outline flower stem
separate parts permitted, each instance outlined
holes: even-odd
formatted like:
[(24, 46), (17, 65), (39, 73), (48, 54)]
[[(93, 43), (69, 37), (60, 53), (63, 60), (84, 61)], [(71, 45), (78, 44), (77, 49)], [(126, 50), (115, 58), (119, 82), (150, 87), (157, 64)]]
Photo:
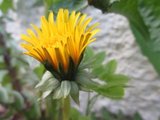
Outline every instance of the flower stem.
[(85, 114), (86, 112), (86, 116), (90, 115), (89, 114), (90, 108), (90, 91), (88, 94), (87, 102), (87, 106)]
[(62, 120), (69, 120), (70, 114), (70, 100), (69, 96), (63, 99), (62, 100), (62, 113), (63, 111), (62, 116)]

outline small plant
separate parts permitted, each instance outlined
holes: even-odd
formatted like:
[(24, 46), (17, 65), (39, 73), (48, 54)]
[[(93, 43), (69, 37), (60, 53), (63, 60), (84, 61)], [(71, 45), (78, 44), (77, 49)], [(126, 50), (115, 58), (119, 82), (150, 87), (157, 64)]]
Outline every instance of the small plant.
[(46, 70), (40, 82), (36, 86), (41, 94), (40, 99), (50, 97), (50, 99), (57, 100), (60, 105), (59, 111), (63, 112), (61, 116), (63, 120), (69, 120), (70, 102), (70, 97), (79, 105), (79, 91), (94, 91), (101, 95), (112, 98), (118, 99), (123, 97), (124, 93), (124, 88), (128, 80), (127, 76), (120, 74), (115, 74), (117, 64), (115, 60), (113, 60), (106, 64), (104, 64), (105, 54), (104, 52), (97, 53), (95, 54), (92, 49), (87, 47), (91, 42), (95, 41), (94, 35), (100, 30), (96, 28), (99, 23), (92, 24), (89, 28), (88, 25), (93, 18), (86, 18), (86, 15), (79, 12), (77, 14), (74, 10), (71, 15), (67, 9), (59, 9), (57, 16), (55, 21), (53, 12), (49, 13), (48, 20), (43, 15), (41, 18), (41, 27), (39, 28), (32, 24), (33, 29), (36, 33), (29, 29), (27, 31), (27, 35), (21, 35), (21, 38), (27, 42), (20, 45), (27, 50), (25, 53), (41, 62), (44, 66)]

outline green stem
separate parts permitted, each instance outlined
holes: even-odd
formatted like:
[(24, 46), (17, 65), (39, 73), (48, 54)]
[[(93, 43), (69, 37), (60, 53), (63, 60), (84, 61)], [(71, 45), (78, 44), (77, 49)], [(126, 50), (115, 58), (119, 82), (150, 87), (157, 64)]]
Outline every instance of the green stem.
[(46, 108), (47, 106), (46, 114), (46, 118), (52, 120), (58, 120), (58, 114), (57, 110), (58, 112), (58, 107), (57, 100), (53, 100), (52, 97), (48, 97), (47, 100), (46, 106), (47, 104)]
[(67, 98), (63, 99), (62, 100), (62, 120), (69, 120), (70, 114), (70, 100), (69, 95)]
[(87, 116), (89, 115), (90, 107), (90, 93), (89, 91), (87, 101), (87, 105), (86, 112), (85, 112)]

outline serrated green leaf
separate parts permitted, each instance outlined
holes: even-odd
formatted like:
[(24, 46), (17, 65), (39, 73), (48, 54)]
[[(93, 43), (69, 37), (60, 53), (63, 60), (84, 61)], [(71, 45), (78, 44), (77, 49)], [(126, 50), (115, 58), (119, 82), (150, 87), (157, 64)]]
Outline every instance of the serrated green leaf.
[(96, 65), (103, 64), (101, 63), (105, 60), (106, 54), (103, 50), (103, 52), (100, 52), (98, 53), (94, 56), (95, 60), (93, 64)]
[(116, 71), (117, 67), (117, 61), (116, 60), (112, 60), (108, 62), (105, 66), (105, 70), (108, 74), (112, 74)]
[(120, 86), (114, 86), (110, 87), (112, 86), (108, 87), (107, 85), (105, 85), (100, 87), (96, 89), (95, 90), (95, 91), (104, 96), (114, 99), (121, 99), (124, 95), (124, 88)]
[(71, 88), (71, 82), (67, 80), (65, 80), (61, 82), (61, 90), (64, 98), (65, 98), (69, 95)]
[(16, 91), (13, 91), (12, 93), (14, 97), (14, 101), (13, 104), (14, 108), (17, 108), (15, 109), (20, 110), (24, 108), (25, 106), (24, 99), (22, 95)]
[(94, 51), (89, 48), (89, 52), (91, 53), (88, 53), (92, 55), (86, 57), (91, 57), (89, 58), (85, 58), (84, 56), (84, 59), (80, 65), (79, 68), (80, 69), (82, 70), (83, 69), (97, 66), (101, 64), (102, 64), (102, 63), (104, 60), (106, 56), (105, 52), (100, 52), (96, 54), (92, 53)]
[(101, 75), (100, 79), (101, 77), (101, 79), (106, 81), (108, 83), (106, 84), (113, 85), (122, 85), (127, 83), (129, 79), (127, 76), (120, 74), (103, 74), (105, 75)]
[(84, 57), (84, 61), (86, 61), (90, 59), (94, 56), (94, 52), (92, 48), (91, 47), (87, 47), (85, 51)]
[(75, 103), (77, 103), (79, 106), (79, 88), (76, 82), (71, 82), (71, 90), (70, 94)]
[(108, 78), (108, 79), (107, 83), (110, 84), (115, 84), (113, 85), (120, 84), (124, 84), (128, 82), (129, 78), (127, 76), (120, 74), (113, 74), (115, 75), (110, 75)]
[(87, 47), (84, 53), (83, 59), (79, 67), (79, 69), (84, 70), (82, 69), (89, 68), (90, 68), (95, 60), (94, 54), (95, 56), (93, 49), (91, 47)]
[(97, 76), (99, 76), (105, 72), (106, 73), (103, 65), (98, 65), (100, 66), (93, 67), (92, 73)]
[(94, 87), (95, 89), (98, 85), (99, 87), (99, 84), (90, 79), (86, 79), (82, 78), (81, 79), (77, 79), (76, 81), (79, 85), (80, 83), (80, 87), (81, 85), (82, 87), (94, 90)]

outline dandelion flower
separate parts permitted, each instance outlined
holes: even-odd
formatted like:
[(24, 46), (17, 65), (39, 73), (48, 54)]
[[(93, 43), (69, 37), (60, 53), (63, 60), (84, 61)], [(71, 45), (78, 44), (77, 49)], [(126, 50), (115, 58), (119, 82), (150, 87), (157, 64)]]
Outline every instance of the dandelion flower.
[(43, 15), (41, 18), (41, 26), (39, 27), (33, 24), (31, 25), (33, 29), (28, 29), (26, 34), (21, 34), (21, 39), (26, 42), (20, 45), (26, 50), (25, 54), (30, 56), (34, 58), (43, 64), (47, 70), (45, 74), (43, 75), (42, 80), (35, 86), (43, 92), (42, 97), (43, 99), (52, 93), (54, 99), (66, 98), (69, 94), (77, 104), (78, 102), (80, 86), (85, 85), (88, 80), (82, 80), (82, 77), (88, 75), (82, 75), (83, 71), (81, 71), (79, 66), (83, 59), (86, 47), (92, 42), (96, 40), (93, 36), (100, 30), (95, 27), (99, 24), (97, 23), (89, 25), (90, 21), (91, 23), (92, 18), (88, 18), (86, 14), (82, 14), (74, 11), (70, 13), (67, 9), (60, 9), (57, 15), (55, 20), (53, 12), (50, 12), (47, 19)]
[(35, 25), (30, 25), (33, 27), (34, 31), (30, 29), (27, 30), (27, 35), (23, 34), (21, 35), (21, 39), (22, 39), (27, 42), (20, 45), (28, 51), (24, 53), (36, 59), (42, 63), (44, 64), (45, 68), (51, 72), (58, 80), (75, 80), (75, 75), (79, 65), (83, 57), (85, 49), (91, 42), (95, 41), (94, 35), (100, 30), (95, 28), (98, 24), (97, 22), (89, 27), (88, 28), (88, 24), (91, 22), (92, 18), (87, 18), (86, 14), (81, 14), (80, 12), (76, 13), (74, 10), (70, 15), (68, 9), (59, 9), (57, 16), (55, 21), (53, 12), (49, 13), (48, 19), (46, 19), (44, 15), (41, 18), (41, 24), (40, 28)]

